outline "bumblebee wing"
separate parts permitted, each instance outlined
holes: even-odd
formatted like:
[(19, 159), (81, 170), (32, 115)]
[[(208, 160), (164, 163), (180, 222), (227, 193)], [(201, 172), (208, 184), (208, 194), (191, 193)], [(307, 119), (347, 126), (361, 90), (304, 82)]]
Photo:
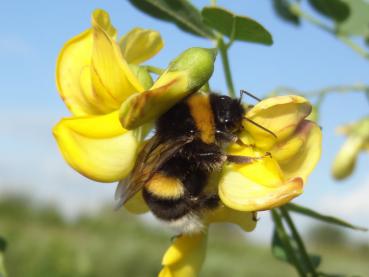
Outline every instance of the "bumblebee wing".
[(141, 190), (146, 183), (151, 179), (154, 174), (162, 165), (185, 145), (193, 140), (193, 137), (182, 137), (175, 139), (162, 141), (159, 137), (155, 136), (149, 140), (139, 154), (135, 165), (129, 177), (119, 182), (115, 194), (115, 198), (117, 201), (116, 209), (125, 204), (128, 200)]

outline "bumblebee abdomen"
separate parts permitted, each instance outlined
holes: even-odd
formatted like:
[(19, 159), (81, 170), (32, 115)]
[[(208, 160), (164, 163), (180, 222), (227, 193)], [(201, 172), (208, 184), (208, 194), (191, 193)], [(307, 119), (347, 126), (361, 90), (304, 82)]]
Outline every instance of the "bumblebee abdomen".
[(145, 184), (145, 188), (149, 193), (158, 198), (163, 199), (176, 199), (180, 198), (184, 196), (184, 187), (182, 183), (178, 178), (166, 176), (165, 174), (159, 172), (154, 174), (154, 175), (149, 182)]

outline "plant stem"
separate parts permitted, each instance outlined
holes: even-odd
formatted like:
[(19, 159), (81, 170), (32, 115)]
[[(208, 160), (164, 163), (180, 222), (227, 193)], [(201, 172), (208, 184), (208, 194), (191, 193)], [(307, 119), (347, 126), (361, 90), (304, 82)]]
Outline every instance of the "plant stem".
[(301, 255), (309, 269), (309, 273), (310, 273), (312, 277), (314, 277), (318, 276), (317, 271), (316, 273), (315, 268), (311, 261), (311, 260), (307, 252), (303, 242), (299, 234), (297, 229), (294, 224), (294, 223), (287, 210), (284, 206), (279, 208), (280, 209), (282, 216), (285, 220), (291, 231), (291, 233), (296, 242), (301, 254)]
[(301, 10), (300, 6), (298, 4), (294, 4), (290, 6), (290, 11), (295, 15), (304, 19), (314, 25), (337, 37), (339, 40), (351, 48), (351, 49), (364, 58), (369, 60), (369, 52), (368, 52), (350, 39), (347, 35), (339, 34), (336, 30), (329, 26), (325, 24), (316, 18)]
[(288, 236), (282, 222), (282, 220), (278, 212), (274, 209), (272, 210), (271, 211), (273, 220), (275, 225), (276, 231), (281, 240), (286, 251), (288, 257), (290, 261), (294, 264), (299, 276), (305, 277), (306, 275), (293, 249)]
[(166, 70), (157, 67), (146, 65), (148, 66), (145, 66), (148, 71), (155, 74), (160, 75)]
[(321, 97), (326, 95), (327, 94), (336, 92), (337, 93), (359, 92), (367, 92), (369, 91), (369, 87), (368, 85), (360, 84), (355, 84), (351, 85), (345, 85), (329, 86), (321, 89), (308, 92), (302, 92), (297, 90), (293, 88), (285, 87), (279, 87), (274, 90), (276, 94), (281, 94), (285, 92), (297, 94), (302, 95), (306, 97), (317, 97), (315, 96)]
[(233, 83), (232, 78), (229, 61), (228, 56), (228, 48), (225, 43), (224, 44), (223, 38), (219, 38), (217, 42), (217, 46), (220, 51), (221, 58), (223, 66), (226, 82), (228, 90), (228, 94), (232, 97), (236, 97)]
[(369, 59), (369, 53), (364, 49), (354, 42), (349, 38), (346, 36), (338, 34), (337, 37), (337, 38), (348, 46), (352, 48), (353, 50), (364, 58), (367, 59)]

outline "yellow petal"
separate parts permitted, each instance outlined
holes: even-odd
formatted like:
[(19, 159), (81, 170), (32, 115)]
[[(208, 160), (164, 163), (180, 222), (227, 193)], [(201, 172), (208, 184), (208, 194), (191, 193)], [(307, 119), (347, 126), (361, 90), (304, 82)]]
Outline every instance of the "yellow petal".
[(98, 26), (93, 26), (93, 46), (92, 55), (91, 74), (93, 89), (100, 94), (107, 95), (112, 99), (114, 104), (113, 108), (118, 109), (124, 100), (134, 93), (145, 90), (131, 71), (127, 63), (123, 58), (118, 45), (103, 29)]
[(134, 164), (139, 144), (134, 131), (128, 131), (122, 128), (119, 122), (117, 111), (103, 116), (77, 117), (67, 118), (63, 119), (54, 127), (53, 132), (63, 156), (70, 166), (83, 175), (91, 179), (101, 182), (113, 182), (122, 179), (127, 176)]
[(90, 68), (92, 51), (92, 30), (87, 30), (68, 41), (64, 46), (58, 57), (56, 72), (56, 80), (59, 93), (68, 108), (73, 114), (77, 116), (93, 114), (101, 114), (110, 109), (110, 107), (104, 107), (104, 105), (98, 105), (99, 99), (104, 97), (94, 97), (94, 94), (91, 82)]
[(308, 177), (311, 173), (317, 164), (319, 160), (321, 155), (322, 141), (322, 134), (321, 130), (319, 126), (313, 122), (305, 120), (300, 124), (296, 133), (304, 138), (304, 142), (302, 146), (295, 155), (290, 158), (279, 163), (282, 170), (286, 179), (287, 178), (301, 177), (306, 183)]
[[(91, 62), (93, 50), (93, 29), (89, 29), (78, 35), (67, 42), (60, 53), (58, 58), (56, 70), (56, 79), (58, 90), (63, 100), (70, 111), (76, 116), (100, 114), (111, 112), (119, 106), (114, 98), (106, 92), (93, 87), (91, 76)], [(110, 23), (109, 15), (102, 10), (96, 10), (92, 16), (92, 23), (113, 36), (116, 32), (114, 27)]]
[(207, 235), (203, 233), (192, 235), (182, 235), (176, 239), (172, 245), (168, 249), (164, 255), (162, 262), (163, 268), (159, 274), (159, 277), (193, 277), (197, 276), (205, 259)]
[(234, 171), (226, 171), (221, 180), (219, 186), (219, 196), (224, 204), (233, 209), (241, 211), (255, 211), (266, 210), (283, 205), (295, 197), (301, 194), (303, 190), (303, 182), (301, 178), (297, 178), (291, 179), (275, 187), (266, 187), (254, 182), (246, 177), (242, 174)]
[(128, 201), (124, 206), (129, 212), (136, 214), (140, 214), (145, 213), (149, 211), (149, 209), (146, 203), (143, 198), (141, 191), (137, 193), (130, 199)]
[(303, 120), (300, 124), (295, 131), (296, 132), (285, 140), (277, 142), (274, 146), (270, 151), (275, 159), (280, 163), (278, 164), (284, 164), (289, 163), (289, 159), (293, 158), (294, 156), (299, 154), (301, 150), (309, 136), (312, 129), (316, 124), (307, 120)]
[(236, 164), (232, 163), (226, 167), (232, 170), (237, 171), (252, 181), (261, 185), (271, 187), (278, 186), (284, 182), (283, 172), (281, 170), (276, 160), (270, 156), (266, 156), (265, 152), (256, 149), (252, 147), (245, 147), (234, 144), (228, 149), (227, 153), (234, 155), (252, 157), (258, 157), (259, 159), (253, 161), (247, 164)]
[(211, 223), (231, 223), (239, 225), (244, 231), (249, 232), (253, 230), (256, 226), (256, 220), (254, 220), (253, 215), (251, 212), (243, 212), (236, 210), (231, 209), (226, 206), (222, 205), (216, 209), (205, 214), (205, 219), (206, 223), (210, 224)]
[(91, 21), (92, 21), (92, 25), (96, 26), (100, 26), (100, 28), (104, 30), (110, 36), (114, 38), (117, 36), (117, 31), (113, 25), (111, 23), (109, 14), (105, 11), (101, 9), (97, 9), (93, 11)]
[(300, 122), (310, 114), (312, 108), (310, 103), (303, 97), (290, 95), (292, 96), (279, 96), (268, 98), (260, 102), (252, 108), (246, 113), (246, 117), (254, 121), (265, 128), (273, 132), (278, 138), (276, 139), (269, 133), (247, 121), (244, 121), (245, 135), (251, 135), (254, 140), (257, 147), (264, 149), (269, 149), (278, 141), (284, 140), (293, 133)]
[(162, 49), (164, 44), (159, 32), (147, 29), (138, 28), (134, 28), (124, 36), (121, 39), (119, 43), (122, 51), (123, 56), (128, 63), (139, 64), (149, 59), (158, 53)]

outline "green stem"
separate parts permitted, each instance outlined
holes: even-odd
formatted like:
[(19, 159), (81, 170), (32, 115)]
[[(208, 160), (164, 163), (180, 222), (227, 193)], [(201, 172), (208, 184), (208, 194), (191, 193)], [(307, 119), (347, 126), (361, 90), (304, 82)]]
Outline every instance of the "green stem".
[(357, 44), (352, 41), (351, 39), (346, 36), (338, 34), (337, 37), (337, 38), (348, 46), (352, 48), (353, 50), (364, 58), (367, 59), (369, 59), (369, 53), (364, 49)]
[(319, 27), (329, 33), (337, 37), (338, 39), (364, 58), (369, 60), (369, 53), (364, 49), (354, 42), (348, 37), (342, 34), (339, 34), (336, 30), (329, 26), (325, 24), (316, 18), (301, 10), (300, 6), (298, 4), (294, 4), (290, 6), (290, 11), (297, 16), (302, 18), (314, 25), (318, 26)]
[(326, 95), (330, 93), (339, 93), (360, 92), (367, 92), (369, 91), (369, 87), (368, 85), (360, 84), (355, 84), (353, 85), (345, 85), (329, 86), (321, 89), (308, 92), (304, 92), (297, 90), (293, 88), (285, 87), (279, 87), (274, 90), (275, 94), (291, 93), (302, 95), (306, 97), (317, 97), (315, 96), (321, 97)]
[(229, 61), (228, 56), (228, 48), (224, 42), (222, 38), (219, 38), (217, 42), (217, 46), (220, 51), (221, 58), (224, 70), (226, 82), (228, 90), (229, 95), (232, 97), (236, 97), (233, 83), (232, 78)]
[(293, 249), (288, 236), (282, 222), (282, 220), (278, 212), (274, 209), (272, 210), (271, 211), (273, 220), (275, 225), (276, 231), (278, 235), (281, 240), (286, 251), (288, 257), (290, 261), (294, 264), (299, 276), (305, 277), (306, 275)]
[(144, 67), (150, 72), (158, 75), (160, 75), (166, 70), (156, 67), (147, 65), (147, 66)]
[(285, 220), (287, 224), (288, 225), (292, 235), (296, 242), (301, 254), (302, 258), (307, 266), (312, 277), (314, 277), (318, 276), (318, 275), (313, 264), (312, 263), (310, 258), (307, 252), (303, 242), (294, 223), (287, 210), (284, 206), (279, 208), (280, 209), (282, 216)]

